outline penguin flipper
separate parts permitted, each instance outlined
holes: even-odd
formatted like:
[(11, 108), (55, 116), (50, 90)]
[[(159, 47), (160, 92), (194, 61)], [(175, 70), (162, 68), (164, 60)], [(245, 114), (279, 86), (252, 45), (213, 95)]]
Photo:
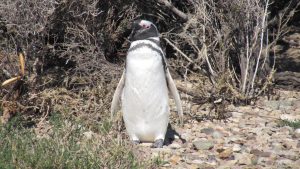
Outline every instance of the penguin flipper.
[(125, 70), (124, 70), (120, 80), (114, 94), (111, 105), (111, 121), (114, 115), (119, 109), (120, 105), (119, 107), (120, 98), (125, 84)]
[(174, 80), (172, 78), (170, 73), (168, 69), (166, 69), (166, 77), (168, 88), (173, 97), (174, 98), (177, 109), (178, 115), (180, 119), (180, 123), (182, 126), (183, 122), (183, 111), (181, 102), (179, 93), (176, 87)]

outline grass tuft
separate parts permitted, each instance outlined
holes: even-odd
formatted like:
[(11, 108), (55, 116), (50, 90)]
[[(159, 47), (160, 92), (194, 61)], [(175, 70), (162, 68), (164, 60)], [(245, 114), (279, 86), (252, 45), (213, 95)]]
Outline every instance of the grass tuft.
[[(135, 156), (130, 146), (126, 144), (122, 145), (118, 145), (116, 140), (108, 134), (111, 129), (110, 124), (104, 122), (100, 127), (103, 132), (95, 133), (89, 130), (86, 126), (72, 118), (66, 118), (58, 113), (53, 113), (40, 129), (38, 128), (39, 124), (33, 127), (28, 127), (23, 121), (20, 115), (13, 117), (6, 125), (0, 126), (0, 168), (84, 168), (149, 168), (152, 162), (143, 161)], [(41, 131), (47, 127), (48, 126), (49, 130), (41, 136)], [(86, 133), (93, 133), (88, 137)]]
[(287, 120), (280, 120), (279, 122), (279, 126), (287, 126), (291, 127), (295, 129), (300, 128), (300, 120), (291, 121)]

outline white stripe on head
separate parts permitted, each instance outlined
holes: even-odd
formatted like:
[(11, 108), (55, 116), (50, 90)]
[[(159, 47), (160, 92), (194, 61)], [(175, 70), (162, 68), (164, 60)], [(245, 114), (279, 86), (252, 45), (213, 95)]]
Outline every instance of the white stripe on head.
[(145, 20), (141, 20), (139, 24), (140, 26), (144, 25), (151, 26), (151, 24), (155, 27), (157, 31), (158, 31), (158, 30), (155, 24), (154, 25), (151, 21)]

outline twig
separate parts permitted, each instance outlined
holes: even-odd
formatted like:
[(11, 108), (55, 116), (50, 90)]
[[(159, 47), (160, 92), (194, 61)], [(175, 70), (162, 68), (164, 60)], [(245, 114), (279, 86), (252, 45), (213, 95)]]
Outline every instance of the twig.
[(260, 48), (258, 57), (256, 62), (256, 66), (252, 81), (251, 86), (251, 90), (253, 90), (254, 84), (254, 83), (256, 76), (259, 64), (260, 60), (259, 62), (262, 53), (263, 45), (264, 35), (265, 25), (266, 17), (268, 13), (267, 14), (268, 10), (269, 0), (267, 0), (266, 3), (265, 11), (263, 17), (262, 24), (261, 37)]
[(188, 18), (187, 14), (184, 13), (178, 9), (167, 0), (158, 0), (158, 2), (163, 4), (178, 16), (186, 22), (188, 19)]
[[(162, 38), (169, 44), (178, 52), (188, 61), (191, 63), (193, 63), (195, 62), (191, 59), (178, 48), (177, 49), (176, 45), (174, 45), (171, 41), (166, 38)], [(195, 66), (200, 69), (202, 69), (197, 65)]]

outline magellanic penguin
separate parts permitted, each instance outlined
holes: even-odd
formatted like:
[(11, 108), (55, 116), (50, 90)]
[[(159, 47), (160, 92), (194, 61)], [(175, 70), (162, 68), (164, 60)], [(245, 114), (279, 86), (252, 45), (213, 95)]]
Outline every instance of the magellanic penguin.
[(180, 97), (174, 82), (166, 65), (166, 60), (163, 52), (160, 46), (160, 41), (157, 27), (152, 22), (145, 20), (136, 20), (132, 26), (132, 31), (129, 37), (131, 44), (127, 54), (125, 70), (124, 71), (114, 94), (111, 109), (111, 118), (118, 109), (120, 98), (121, 98), (122, 111), (126, 129), (130, 137), (135, 144), (142, 142), (154, 142), (152, 147), (157, 148), (161, 148), (163, 145), (166, 132), (169, 121), (169, 103), (168, 90), (171, 93), (175, 101), (177, 107), (177, 111), (182, 124), (183, 114)]

